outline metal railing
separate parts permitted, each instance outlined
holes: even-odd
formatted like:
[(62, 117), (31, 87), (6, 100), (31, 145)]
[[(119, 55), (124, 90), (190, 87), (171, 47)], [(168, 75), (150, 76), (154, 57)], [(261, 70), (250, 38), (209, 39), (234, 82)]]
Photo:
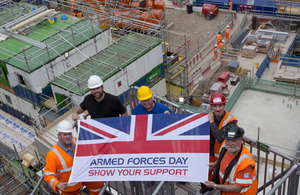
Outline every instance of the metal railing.
[[(298, 163), (299, 164), (294, 164), (282, 178), (267, 194), (268, 195), (283, 194), (297, 194), (298, 186), (299, 182), (299, 178), (300, 164)], [(286, 193), (286, 188), (287, 184), (289, 187), (287, 191), (289, 191)], [(296, 188), (292, 186), (297, 186)], [(288, 184), (286, 183), (289, 182)]]

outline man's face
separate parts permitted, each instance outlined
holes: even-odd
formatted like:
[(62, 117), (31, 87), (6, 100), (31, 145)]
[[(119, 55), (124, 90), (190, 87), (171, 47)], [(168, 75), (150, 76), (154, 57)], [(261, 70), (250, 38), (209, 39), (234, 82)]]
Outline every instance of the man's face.
[(100, 87), (92, 89), (90, 89), (91, 92), (95, 99), (100, 99), (102, 97), (103, 93), (103, 86), (100, 86)]
[(229, 153), (229, 154), (234, 155), (238, 153), (241, 149), (242, 142), (242, 138), (238, 138), (240, 139), (225, 139), (225, 146), (227, 149)]
[(141, 105), (147, 110), (150, 111), (154, 106), (153, 97), (150, 98), (145, 100), (140, 100)]
[(71, 144), (72, 137), (73, 139), (72, 133), (59, 133), (58, 136), (59, 141), (60, 141), (63, 146), (67, 146)]
[(214, 114), (218, 119), (224, 115), (224, 113), (226, 106), (225, 104), (220, 104), (218, 105), (212, 105), (210, 106)]

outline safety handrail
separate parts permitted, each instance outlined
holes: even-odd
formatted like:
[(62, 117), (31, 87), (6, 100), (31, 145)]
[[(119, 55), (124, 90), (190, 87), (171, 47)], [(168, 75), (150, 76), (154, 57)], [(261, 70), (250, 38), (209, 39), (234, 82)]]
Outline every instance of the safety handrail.
[[(295, 164), (290, 168), (289, 169), (287, 173), (283, 175), (282, 179), (277, 183), (276, 184), (267, 194), (268, 195), (274, 195), (277, 190), (283, 186), (281, 185), (284, 185), (288, 178), (290, 178), (294, 172), (295, 173), (300, 167), (300, 163), (296, 164)], [(299, 174), (298, 176), (298, 181), (299, 179)], [(296, 179), (295, 177), (294, 179)]]
[(163, 186), (163, 184), (166, 182), (162, 181), (161, 181), (155, 190), (152, 195), (156, 195)]
[(38, 181), (36, 185), (30, 195), (35, 195), (36, 191), (39, 189), (41, 184), (44, 179), (44, 177), (45, 173), (44, 172)]

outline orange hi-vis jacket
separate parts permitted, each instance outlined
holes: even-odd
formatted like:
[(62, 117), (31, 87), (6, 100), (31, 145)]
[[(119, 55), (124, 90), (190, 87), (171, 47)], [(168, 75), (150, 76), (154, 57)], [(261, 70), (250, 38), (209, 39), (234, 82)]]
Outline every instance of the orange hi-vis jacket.
[(226, 28), (225, 30), (226, 40), (228, 40), (230, 35), (230, 28)]
[(217, 54), (218, 52), (218, 51), (217, 47), (214, 47), (213, 51), (214, 49), (214, 54)]
[[(220, 49), (225, 49), (224, 43), (220, 43)], [(225, 51), (220, 51), (223, 52)]]
[[(224, 183), (226, 186), (226, 184), (233, 185), (242, 185), (243, 187), (240, 193), (221, 192), (222, 195), (256, 195), (257, 191), (257, 179), (256, 175), (255, 164), (256, 164), (252, 155), (248, 149), (247, 149), (244, 145), (240, 155), (240, 156), (236, 164), (232, 168), (230, 173)], [(242, 171), (249, 167), (253, 167), (250, 176), (248, 173), (244, 173), (244, 177), (246, 174), (247, 178), (241, 179), (236, 177), (239, 172), (244, 172)], [(223, 169), (220, 167), (219, 173), (220, 183), (222, 183), (223, 175), (224, 177), (226, 167), (223, 167)], [(223, 144), (221, 149), (220, 150), (225, 146), (225, 144)], [(221, 171), (224, 170), (224, 173)], [(222, 163), (221, 161), (221, 165), (222, 167)], [(225, 156), (227, 152), (226, 151)]]
[(222, 40), (222, 36), (219, 34), (216, 35), (217, 41), (219, 44)]
[(231, 0), (229, 3), (229, 10), (232, 10), (233, 6), (233, 4)]
[[(230, 115), (230, 113), (225, 111), (225, 114), (222, 120), (219, 125), (219, 130), (220, 130), (228, 123), (234, 120), (238, 121), (234, 116)], [(215, 157), (219, 157), (219, 151), (221, 147), (222, 143), (220, 143), (217, 141), (215, 141), (214, 148), (214, 153)]]
[[(56, 191), (58, 190), (56, 186), (60, 182), (68, 182), (69, 178), (70, 177), (73, 164), (73, 158), (62, 149), (59, 147), (57, 143), (56, 143), (48, 153), (46, 157), (46, 165), (44, 171), (45, 175), (44, 178), (47, 183)], [(69, 184), (69, 185), (65, 190), (65, 192), (72, 192), (78, 190), (82, 185), (81, 181), (80, 183), (75, 183)], [(74, 138), (73, 137), (72, 142), (75, 146), (76, 144), (76, 139)], [(75, 153), (75, 148), (74, 146), (73, 152)]]

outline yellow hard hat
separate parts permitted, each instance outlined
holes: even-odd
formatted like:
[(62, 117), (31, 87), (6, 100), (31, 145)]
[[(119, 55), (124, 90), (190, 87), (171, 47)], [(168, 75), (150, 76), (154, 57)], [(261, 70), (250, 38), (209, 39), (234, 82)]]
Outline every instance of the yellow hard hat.
[(54, 24), (55, 22), (55, 20), (51, 18), (49, 18), (48, 21), (50, 24)]
[(153, 94), (151, 90), (148, 86), (142, 86), (138, 89), (138, 93), (137, 96), (139, 100), (146, 100), (152, 97), (152, 93)]

